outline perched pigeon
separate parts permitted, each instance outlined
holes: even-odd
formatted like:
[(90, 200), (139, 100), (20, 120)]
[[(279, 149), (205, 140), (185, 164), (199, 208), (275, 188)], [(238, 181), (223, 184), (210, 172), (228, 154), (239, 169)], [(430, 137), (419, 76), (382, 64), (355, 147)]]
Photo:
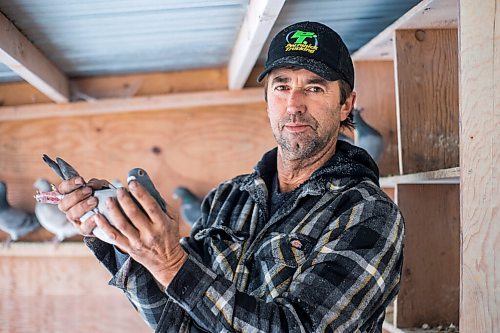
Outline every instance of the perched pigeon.
[[(105, 203), (107, 198), (117, 196), (116, 188), (104, 188), (99, 190), (94, 190), (93, 194), (98, 200), (98, 204), (96, 208), (84, 214), (79, 220), (83, 222), (92, 216), (96, 213), (99, 213), (105, 216), (112, 225), (113, 221), (108, 211)], [(166, 211), (166, 205), (164, 201), (156, 190), (149, 177), (144, 170), (138, 168), (130, 170), (128, 182), (131, 180), (131, 176), (136, 178), (152, 195), (158, 202), (164, 211)], [(64, 180), (66, 180), (79, 175), (77, 171), (61, 158), (57, 158), (55, 162), (46, 155), (44, 155), (43, 160)], [(100, 228), (96, 227), (92, 232), (98, 238), (110, 244), (115, 244), (115, 242), (107, 236)]]
[(34, 214), (28, 213), (10, 206), (7, 200), (7, 185), (3, 182), (0, 181), (0, 229), (9, 234), (9, 238), (6, 243), (8, 244), (12, 241), (16, 241), (21, 237), (41, 227), (41, 226)]
[(195, 195), (192, 191), (185, 187), (180, 186), (175, 189), (174, 194), (174, 198), (180, 198), (182, 203), (181, 204), (181, 215), (184, 221), (190, 225), (190, 227), (194, 225), (201, 215), (201, 199)]
[(366, 150), (375, 161), (378, 162), (383, 151), (384, 147), (384, 141), (382, 135), (375, 129), (365, 122), (361, 116), (362, 109), (354, 108), (352, 112), (355, 125), (356, 125), (354, 131), (355, 135), (355, 139), (354, 144)]
[(158, 191), (155, 187), (151, 179), (146, 171), (140, 168), (135, 168), (128, 171), (127, 183), (129, 183), (133, 180), (135, 180), (141, 184), (152, 196), (158, 203), (163, 211), (166, 213), (167, 209), (165, 200), (163, 199)]
[[(60, 210), (53, 204), (37, 202), (35, 206), (35, 214), (38, 220), (43, 227), (55, 235), (54, 242), (61, 242), (65, 239), (79, 234), (78, 230), (77, 230)], [(40, 178), (33, 185), (39, 192), (47, 192), (51, 191), (51, 185), (46, 179)]]

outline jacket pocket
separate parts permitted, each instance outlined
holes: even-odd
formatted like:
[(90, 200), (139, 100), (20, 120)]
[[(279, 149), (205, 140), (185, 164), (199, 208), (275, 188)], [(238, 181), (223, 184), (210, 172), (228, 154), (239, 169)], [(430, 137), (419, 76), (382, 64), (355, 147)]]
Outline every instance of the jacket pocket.
[(263, 240), (261, 246), (255, 251), (255, 259), (266, 261), (270, 260), (278, 264), (294, 268), (300, 267), (306, 260), (308, 255), (310, 252), (313, 245), (313, 240), (311, 237), (301, 234), (292, 234), (272, 233)]

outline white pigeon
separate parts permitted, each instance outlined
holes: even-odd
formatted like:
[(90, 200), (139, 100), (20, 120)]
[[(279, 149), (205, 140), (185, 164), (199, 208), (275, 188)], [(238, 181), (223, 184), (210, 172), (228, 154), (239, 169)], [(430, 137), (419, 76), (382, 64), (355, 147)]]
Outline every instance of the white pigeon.
[[(56, 205), (45, 203), (37, 202), (35, 206), (35, 214), (41, 225), (51, 233), (55, 234), (54, 241), (57, 243), (61, 242), (65, 239), (79, 234), (78, 230), (73, 225), (66, 217), (64, 213), (60, 211)], [(47, 192), (51, 191), (51, 186), (47, 179), (39, 178), (33, 185), (39, 192)]]

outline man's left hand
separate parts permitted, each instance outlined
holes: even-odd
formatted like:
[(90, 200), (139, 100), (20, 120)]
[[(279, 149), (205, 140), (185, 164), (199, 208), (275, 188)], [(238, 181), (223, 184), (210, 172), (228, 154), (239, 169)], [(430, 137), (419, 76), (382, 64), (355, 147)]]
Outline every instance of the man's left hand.
[[(162, 285), (167, 286), (172, 280), (175, 275), (187, 258), (187, 254), (181, 247), (179, 243), (179, 226), (177, 221), (169, 217), (160, 207), (156, 201), (138, 181), (131, 181), (129, 185), (130, 194), (124, 187), (117, 190), (117, 199), (108, 198), (106, 204), (114, 224), (113, 227), (102, 214), (96, 214), (94, 219), (96, 223), (111, 239), (115, 240), (116, 244), (121, 250), (126, 252), (135, 260), (147, 268)], [(132, 200), (130, 193), (139, 202), (143, 210)]]

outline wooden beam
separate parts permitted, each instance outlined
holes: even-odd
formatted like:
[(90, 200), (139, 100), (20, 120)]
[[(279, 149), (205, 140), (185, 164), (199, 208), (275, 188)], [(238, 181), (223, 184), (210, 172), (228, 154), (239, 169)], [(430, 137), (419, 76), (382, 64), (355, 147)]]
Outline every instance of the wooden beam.
[(229, 89), (241, 89), (244, 85), (251, 71), (255, 64), (265, 42), (286, 0), (253, 0), (249, 3), (247, 12), (232, 52), (228, 67), (228, 77)]
[(2, 14), (0, 12), (0, 60), (13, 71), (46, 95), (54, 101), (59, 103), (68, 102), (69, 98), (69, 85), (66, 76), (49, 60)]
[(461, 243), (461, 281), (460, 332), (500, 332), (500, 170), (500, 5), (498, 0), (486, 0), (480, 1), (460, 0), (460, 26), (459, 31), (460, 115), (461, 225), (462, 236)]
[(50, 117), (68, 117), (92, 115), (146, 111), (158, 111), (170, 109), (177, 109), (201, 107), (220, 105), (235, 105), (262, 102), (264, 99), (262, 88), (248, 88), (243, 90), (233, 91), (215, 91), (161, 95), (127, 98), (120, 98), (104, 99), (86, 102), (86, 101), (55, 105), (51, 104), (42, 104), (19, 106), (0, 107), (0, 121), (17, 120), (38, 119)]
[(354, 61), (367, 60), (390, 60), (394, 59), (394, 31), (404, 29), (414, 29), (457, 28), (458, 12), (458, 2), (455, 0), (423, 0), (366, 44), (357, 51), (353, 53), (352, 57)]

